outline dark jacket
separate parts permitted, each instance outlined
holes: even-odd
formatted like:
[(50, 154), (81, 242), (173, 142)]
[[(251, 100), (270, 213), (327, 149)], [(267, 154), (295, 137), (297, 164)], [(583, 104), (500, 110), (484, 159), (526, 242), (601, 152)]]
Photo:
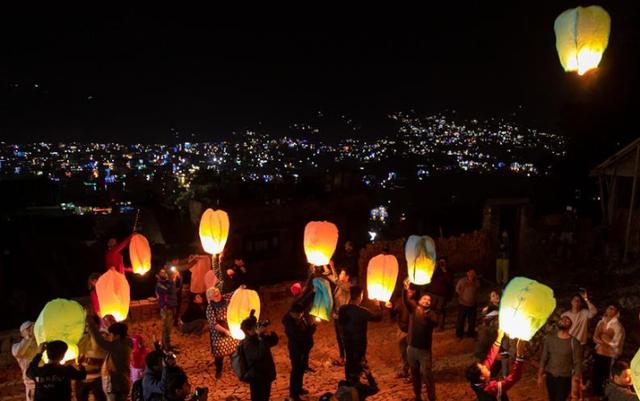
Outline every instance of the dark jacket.
[(129, 337), (110, 341), (104, 338), (94, 324), (89, 324), (88, 326), (98, 346), (107, 352), (106, 358), (101, 368), (101, 374), (104, 390), (108, 393), (129, 393), (131, 388), (130, 371), (130, 364), (132, 349), (132, 343)]
[(166, 307), (171, 308), (177, 307), (177, 293), (175, 284), (171, 279), (163, 280), (158, 279), (155, 290), (158, 298), (159, 307), (162, 309)]
[(251, 381), (267, 381), (271, 382), (275, 380), (276, 376), (276, 370), (275, 365), (271, 351), (271, 347), (277, 345), (279, 339), (277, 333), (273, 333), (259, 335), (255, 334), (247, 337), (242, 341), (242, 345), (247, 365), (247, 372), (246, 377)]
[(166, 368), (159, 374), (155, 372), (146, 365), (142, 381), (143, 396), (145, 401), (150, 401), (161, 400), (165, 389), (166, 381)]
[(633, 392), (632, 388), (628, 387), (619, 386), (613, 382), (609, 382), (605, 388), (605, 396), (608, 401), (638, 401), (639, 399), (638, 395), (634, 392)]
[(447, 301), (451, 299), (453, 294), (454, 286), (454, 278), (453, 273), (449, 270), (445, 272), (441, 268), (437, 267), (434, 272), (431, 282), (428, 284), (426, 289), (428, 293), (444, 297)]
[(366, 344), (367, 342), (367, 327), (369, 321), (373, 321), (378, 322), (382, 320), (382, 311), (379, 307), (376, 312), (372, 312), (365, 308), (354, 304), (348, 304), (341, 307), (338, 314), (338, 323), (345, 341), (357, 341)]
[(421, 306), (414, 300), (408, 298), (406, 289), (403, 293), (403, 303), (410, 314), (409, 319), (408, 337), (407, 340), (409, 346), (420, 349), (431, 351), (433, 329), (437, 326), (438, 318), (436, 313), (430, 309), (426, 309)]
[(79, 371), (72, 366), (53, 363), (49, 363), (42, 366), (38, 366), (42, 357), (42, 353), (37, 353), (27, 368), (26, 375), (36, 382), (34, 401), (71, 401), (71, 380), (83, 380), (86, 376), (86, 372), (82, 366)]
[(286, 313), (282, 320), (283, 325), (287, 336), (289, 353), (289, 356), (298, 355), (311, 347), (313, 340), (313, 334), (315, 329), (312, 325), (308, 323), (304, 315), (299, 319), (292, 317), (290, 313)]

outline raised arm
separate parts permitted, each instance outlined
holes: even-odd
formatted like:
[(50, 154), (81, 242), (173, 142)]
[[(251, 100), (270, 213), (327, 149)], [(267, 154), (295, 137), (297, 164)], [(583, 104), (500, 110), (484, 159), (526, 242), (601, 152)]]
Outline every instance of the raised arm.
[(416, 309), (417, 305), (416, 301), (413, 298), (413, 294), (416, 292), (409, 289), (407, 289), (402, 291), (402, 300), (405, 307), (411, 313)]
[(99, 347), (108, 352), (112, 352), (114, 348), (114, 344), (112, 342), (105, 339), (100, 332), (98, 327), (91, 319), (87, 319), (88, 327), (91, 334), (94, 340)]
[(86, 370), (84, 366), (80, 365), (78, 370), (73, 366), (67, 366), (67, 375), (70, 379), (75, 380), (82, 380), (86, 378), (87, 374)]
[(484, 366), (490, 369), (494, 362), (499, 352), (502, 340), (504, 334), (502, 330), (499, 330), (496, 340), (493, 344), (483, 363)]
[(130, 242), (133, 235), (134, 234), (131, 234), (122, 241), (115, 246), (111, 251), (114, 252), (121, 252), (125, 247), (129, 245)]
[(42, 353), (38, 352), (34, 357), (30, 363), (26, 371), (26, 374), (30, 379), (35, 380), (36, 376), (38, 372), (38, 366), (42, 358)]

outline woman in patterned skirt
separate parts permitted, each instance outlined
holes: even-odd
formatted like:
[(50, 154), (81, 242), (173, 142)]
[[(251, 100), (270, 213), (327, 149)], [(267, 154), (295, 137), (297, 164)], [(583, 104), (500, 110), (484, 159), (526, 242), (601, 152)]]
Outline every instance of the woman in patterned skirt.
[(222, 374), (223, 358), (232, 354), (236, 349), (239, 342), (232, 337), (228, 327), (227, 318), (227, 309), (232, 293), (228, 293), (223, 296), (218, 288), (214, 287), (208, 289), (206, 294), (209, 301), (206, 311), (206, 316), (209, 324), (211, 349), (215, 361), (216, 379), (220, 378)]

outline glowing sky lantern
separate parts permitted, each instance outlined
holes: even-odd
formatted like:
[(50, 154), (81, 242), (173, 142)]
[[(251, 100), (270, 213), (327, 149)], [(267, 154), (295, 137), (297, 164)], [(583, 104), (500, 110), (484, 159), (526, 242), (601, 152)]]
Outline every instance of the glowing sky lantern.
[(405, 247), (405, 257), (407, 262), (408, 276), (410, 281), (417, 285), (424, 285), (430, 283), (435, 268), (436, 258), (436, 250), (434, 240), (428, 236), (423, 236), (411, 235), (407, 240)]
[(632, 382), (635, 389), (636, 394), (640, 394), (640, 350), (638, 350), (635, 355), (631, 362)]
[(129, 244), (129, 252), (132, 269), (134, 273), (142, 275), (149, 271), (151, 267), (151, 252), (148, 240), (142, 234), (133, 234)]
[(590, 6), (588, 7), (579, 7), (565, 11), (556, 18), (554, 25), (554, 29), (556, 37), (556, 47), (560, 61), (565, 71), (577, 71), (580, 76), (589, 70), (597, 68), (607, 47), (609, 38), (611, 21), (609, 14), (599, 6)]
[(127, 318), (130, 302), (130, 288), (125, 276), (123, 274), (111, 269), (100, 276), (96, 283), (96, 291), (100, 307), (101, 317), (111, 314), (117, 321), (122, 321)]
[(223, 252), (229, 233), (229, 218), (226, 212), (222, 210), (215, 210), (208, 208), (203, 214), (200, 221), (199, 230), (199, 234), (204, 251), (212, 255), (217, 255)]
[(328, 265), (336, 249), (338, 238), (338, 230), (334, 223), (323, 221), (312, 221), (306, 224), (304, 232), (304, 248), (308, 263), (318, 266)]
[(398, 262), (395, 256), (391, 255), (380, 254), (372, 258), (369, 262), (367, 270), (367, 291), (369, 299), (385, 302), (389, 301), (395, 288), (398, 272)]
[(315, 277), (312, 281), (315, 292), (314, 298), (310, 314), (320, 320), (329, 321), (331, 318), (331, 312), (333, 308), (333, 298), (330, 287), (329, 282), (324, 279)]
[(44, 342), (49, 342), (57, 340), (64, 341), (68, 347), (62, 362), (77, 358), (78, 354), (78, 349), (77, 345), (83, 335), (85, 328), (85, 312), (82, 306), (78, 302), (65, 299), (57, 298), (47, 303), (39, 314), (34, 326), (34, 333), (36, 341), (39, 345)]
[(260, 300), (257, 292), (256, 291), (243, 288), (238, 288), (233, 294), (229, 302), (227, 310), (227, 318), (229, 329), (233, 338), (241, 341), (245, 336), (240, 327), (242, 321), (250, 316), (250, 311), (255, 309), (255, 315), (256, 319), (259, 319), (260, 313)]
[(499, 312), (499, 327), (511, 338), (517, 338), (528, 341), (532, 338), (539, 329), (544, 325), (556, 306), (553, 290), (547, 286), (540, 283), (534, 280), (523, 277), (515, 277), (508, 284), (501, 298)]

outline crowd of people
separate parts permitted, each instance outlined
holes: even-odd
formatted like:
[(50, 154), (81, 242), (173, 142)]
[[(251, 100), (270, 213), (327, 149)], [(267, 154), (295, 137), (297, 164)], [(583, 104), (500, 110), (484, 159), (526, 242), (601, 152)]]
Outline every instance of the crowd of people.
[[(241, 323), (244, 340), (236, 340), (229, 329), (227, 312), (231, 296), (237, 288), (252, 286), (244, 260), (236, 257), (226, 266), (212, 265), (210, 255), (192, 255), (184, 260), (172, 259), (157, 274), (156, 291), (162, 324), (162, 340), (149, 349), (141, 335), (129, 335), (127, 325), (108, 315), (102, 317), (94, 285), (99, 275), (89, 276), (90, 304), (87, 308), (86, 332), (79, 344), (77, 366), (62, 362), (68, 345), (58, 340), (36, 345), (32, 322), (26, 322), (19, 328), (23, 339), (11, 349), (22, 370), (27, 401), (71, 400), (73, 383), (76, 400), (86, 401), (92, 393), (95, 400), (124, 401), (207, 400), (207, 389), (192, 389), (186, 374), (176, 363), (175, 354), (181, 352), (170, 340), (175, 329), (186, 335), (199, 335), (208, 329), (216, 380), (222, 377), (225, 358), (240, 381), (248, 383), (252, 401), (269, 401), (276, 370), (271, 349), (281, 340), (266, 321), (258, 321), (253, 313)], [(463, 372), (478, 400), (508, 400), (508, 390), (520, 380), (526, 355), (526, 341), (508, 338), (498, 325), (501, 284), (494, 286), (485, 305), (480, 305), (481, 283), (475, 271), (470, 269), (456, 281), (443, 256), (437, 260), (431, 282), (420, 287), (405, 280), (398, 295), (388, 303), (373, 301), (369, 308), (362, 305), (363, 289), (358, 273), (356, 251), (348, 241), (340, 257), (325, 266), (309, 266), (307, 281), (291, 285), (292, 301), (281, 322), (286, 339), (290, 363), (289, 400), (302, 401), (309, 392), (304, 385), (305, 374), (314, 371), (309, 362), (318, 320), (311, 314), (316, 288), (313, 280), (325, 280), (331, 291), (333, 306), (331, 313), (335, 330), (336, 356), (332, 365), (344, 368), (344, 379), (337, 383), (337, 390), (322, 395), (321, 400), (363, 400), (379, 391), (372, 368), (367, 361), (367, 340), (368, 322), (381, 321), (386, 307), (397, 323), (399, 354), (402, 362), (396, 377), (412, 384), (415, 400), (423, 400), (423, 389), (429, 401), (437, 399), (432, 357), (433, 331), (444, 330), (447, 313), (454, 297), (458, 306), (455, 334), (458, 339), (475, 338), (474, 359)], [(639, 401), (631, 386), (629, 364), (620, 360), (626, 332), (619, 319), (620, 309), (616, 304), (608, 304), (593, 333), (589, 333), (589, 323), (599, 312), (582, 289), (555, 324), (555, 329), (544, 338), (538, 373), (538, 384), (545, 387), (550, 401), (584, 400), (586, 391), (608, 401)], [(127, 244), (110, 240), (105, 260), (107, 267), (123, 273), (127, 271), (120, 252)], [(496, 267), (502, 284), (508, 282), (508, 237), (504, 235)], [(188, 305), (181, 311), (182, 278), (186, 271), (190, 272)], [(213, 269), (220, 279), (207, 289), (205, 274)], [(585, 361), (589, 355), (594, 359), (591, 367)], [(590, 351), (589, 338), (596, 345)]]

